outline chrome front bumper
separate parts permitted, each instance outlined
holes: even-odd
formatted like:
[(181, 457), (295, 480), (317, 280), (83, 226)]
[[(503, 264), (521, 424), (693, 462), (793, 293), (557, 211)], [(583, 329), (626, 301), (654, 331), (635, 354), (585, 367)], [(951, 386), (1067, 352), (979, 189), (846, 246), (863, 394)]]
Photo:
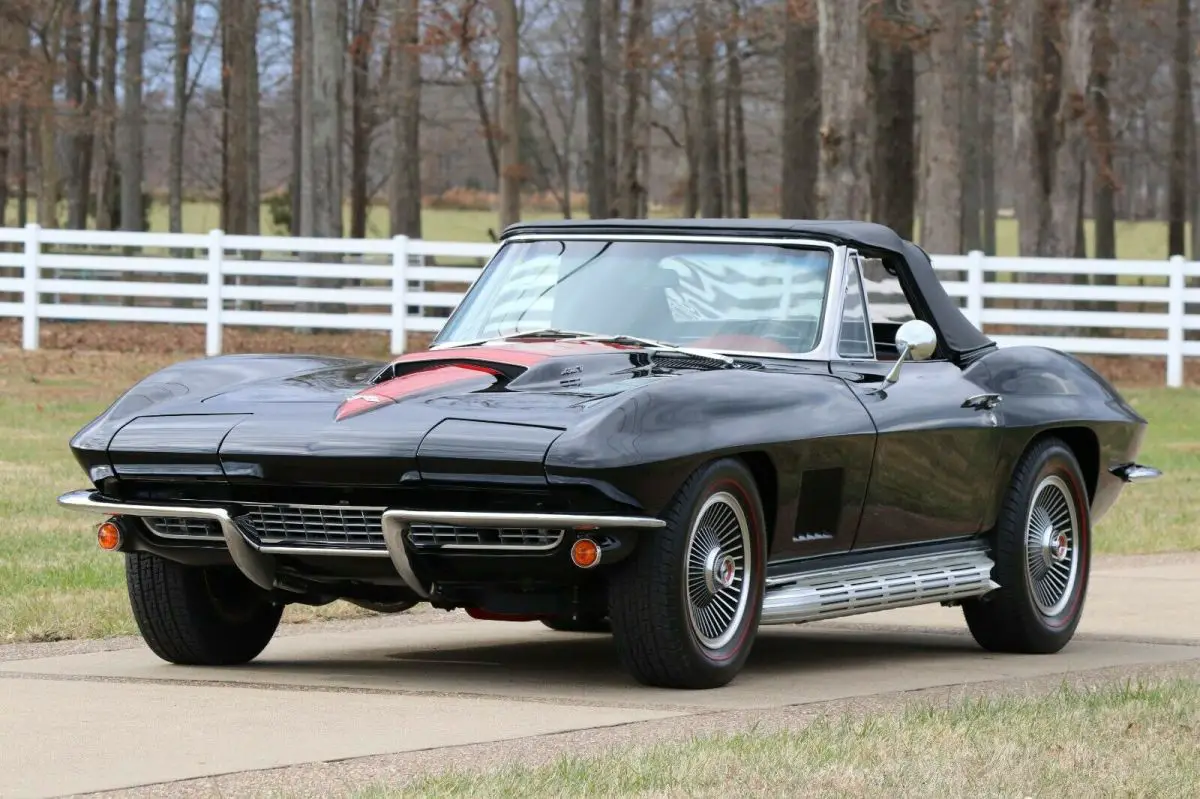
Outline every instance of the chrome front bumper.
[(407, 588), (425, 600), (430, 597), (430, 591), (414, 570), (405, 541), (405, 535), (412, 524), (465, 525), (483, 527), (561, 529), (581, 532), (605, 529), (651, 529), (666, 526), (662, 520), (650, 517), (607, 516), (559, 514), (460, 512), (389, 509), (382, 512), (381, 522), (386, 550), (258, 545), (249, 540), (226, 508), (115, 502), (102, 498), (97, 491), (84, 489), (70, 492), (59, 497), (58, 504), (71, 510), (115, 516), (192, 518), (210, 520), (219, 525), (226, 546), (234, 563), (248, 579), (266, 590), (276, 589), (274, 555), (388, 557)]

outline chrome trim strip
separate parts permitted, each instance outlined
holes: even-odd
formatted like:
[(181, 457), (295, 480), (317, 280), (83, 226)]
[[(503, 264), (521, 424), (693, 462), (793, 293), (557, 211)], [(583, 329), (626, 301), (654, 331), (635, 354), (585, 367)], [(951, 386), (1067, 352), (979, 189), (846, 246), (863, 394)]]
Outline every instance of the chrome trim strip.
[[(163, 531), (148, 521), (151, 518), (171, 518), (169, 517), (151, 517), (147, 516), (144, 522), (153, 534), (157, 537), (172, 540), (195, 541), (193, 542), (206, 541), (215, 541), (216, 539), (211, 536), (169, 533)], [(182, 519), (174, 513), (170, 515)]]
[(100, 493), (84, 489), (70, 492), (59, 497), (58, 504), (66, 508), (83, 512), (96, 512), (114, 516), (174, 516), (184, 518), (198, 518), (214, 520), (220, 524), (226, 545), (235, 564), (244, 575), (258, 586), (268, 590), (275, 589), (274, 570), (274, 561), (262, 555), (250, 545), (234, 522), (228, 511), (223, 508), (205, 508), (142, 504), (120, 503), (98, 499)]
[(247, 507), (290, 508), (318, 510), (377, 512), (381, 513), (387, 509), (385, 506), (330, 505), (308, 504), (251, 502), (238, 501), (236, 505)]
[(260, 553), (274, 555), (336, 557), (362, 557), (385, 558), (390, 557), (387, 549), (366, 549), (303, 547), (264, 545), (256, 548)]
[(406, 520), (399, 518), (394, 511), (386, 511), (382, 518), (383, 535), (389, 556), (397, 572), (407, 587), (423, 599), (430, 599), (430, 592), (416, 575), (408, 556), (404, 541), (404, 532), (407, 526)]
[(560, 534), (552, 543), (544, 545), (485, 544), (433, 544), (423, 545), (413, 544), (418, 547), (431, 549), (486, 552), (499, 551), (544, 552), (552, 550), (560, 545), (564, 539), (564, 534)]
[(994, 563), (989, 553), (980, 547), (944, 553), (898, 558), (806, 572), (774, 578), (764, 598), (761, 620), (762, 625), (796, 623), (849, 616), (896, 608), (960, 600), (982, 596), (1000, 587), (990, 576)]
[(666, 525), (665, 521), (651, 517), (640, 517), (536, 513), (501, 513), (479, 512), (436, 511), (393, 509), (386, 511), (383, 515), (385, 522), (389, 519), (404, 523), (423, 522), (435, 524), (466, 526), (553, 529), (572, 529), (580, 527), (613, 528), (660, 528)]
[[(483, 267), (481, 273), (489, 268), (509, 243), (537, 241), (643, 241), (692, 242), (740, 244), (761, 244), (803, 247), (830, 251), (831, 262), (823, 311), (821, 330), (815, 349), (805, 353), (784, 353), (725, 349), (713, 350), (729, 356), (744, 356), (798, 361), (837, 360), (831, 356), (836, 350), (836, 343), (830, 338), (837, 333), (839, 319), (832, 319), (832, 306), (840, 302), (834, 287), (842, 283), (849, 247), (824, 240), (804, 238), (667, 234), (649, 232), (632, 234), (608, 234), (594, 233), (566, 233), (562, 234), (538, 233), (515, 234), (501, 240), (496, 251)], [(437, 341), (436, 337), (428, 349), (435, 350), (460, 346), (469, 342)], [(457, 312), (457, 307), (446, 320), (447, 325)]]

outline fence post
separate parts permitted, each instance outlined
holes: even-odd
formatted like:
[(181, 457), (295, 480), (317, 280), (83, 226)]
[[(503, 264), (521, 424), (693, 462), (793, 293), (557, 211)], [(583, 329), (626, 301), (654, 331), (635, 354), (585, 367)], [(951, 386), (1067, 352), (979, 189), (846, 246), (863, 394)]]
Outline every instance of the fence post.
[(211, 230), (209, 236), (208, 253), (206, 343), (206, 354), (210, 357), (218, 355), (222, 352), (223, 337), (222, 322), (223, 300), (223, 260), (224, 250), (222, 230)]
[(984, 285), (984, 270), (985, 254), (979, 250), (973, 250), (968, 253), (966, 283), (967, 283), (966, 316), (971, 323), (982, 331), (983, 327), (982, 316), (984, 301), (983, 295)]
[(24, 267), (24, 311), (22, 337), (23, 350), (31, 351), (39, 349), (39, 317), (40, 295), (39, 289), (40, 267), (39, 261), (40, 245), (40, 226), (35, 223), (28, 223), (25, 228), (23, 269)]
[(409, 240), (407, 236), (399, 235), (392, 238), (392, 315), (391, 354), (403, 354), (407, 348), (407, 273), (409, 254)]
[(1184, 359), (1183, 354), (1185, 314), (1185, 291), (1186, 285), (1184, 256), (1176, 255), (1169, 259), (1169, 289), (1167, 345), (1167, 386), (1174, 388), (1182, 387), (1184, 382)]

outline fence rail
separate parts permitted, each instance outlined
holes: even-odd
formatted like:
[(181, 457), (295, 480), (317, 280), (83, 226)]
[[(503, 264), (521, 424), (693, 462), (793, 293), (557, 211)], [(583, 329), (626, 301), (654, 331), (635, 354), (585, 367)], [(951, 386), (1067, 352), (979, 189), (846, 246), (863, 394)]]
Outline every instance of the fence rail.
[[(23, 228), (0, 228), (0, 317), (21, 317), (23, 348), (38, 349), (40, 320), (126, 321), (205, 325), (207, 354), (220, 354), (225, 326), (285, 327), (388, 332), (393, 353), (406, 350), (409, 333), (437, 333), (497, 245), (427, 241), (399, 237), (388, 239), (342, 239), (241, 236), (214, 231), (207, 234), (170, 234), (44, 229), (32, 224)], [(1167, 386), (1182, 386), (1185, 358), (1200, 356), (1200, 313), (1188, 308), (1200, 304), (1200, 264), (1176, 257), (1166, 261), (1148, 261), (986, 257), (978, 251), (965, 256), (933, 256), (949, 296), (956, 298), (967, 318), (1003, 346), (1033, 344), (1081, 354), (1165, 357)], [(872, 293), (899, 292), (894, 280), (874, 284)]]

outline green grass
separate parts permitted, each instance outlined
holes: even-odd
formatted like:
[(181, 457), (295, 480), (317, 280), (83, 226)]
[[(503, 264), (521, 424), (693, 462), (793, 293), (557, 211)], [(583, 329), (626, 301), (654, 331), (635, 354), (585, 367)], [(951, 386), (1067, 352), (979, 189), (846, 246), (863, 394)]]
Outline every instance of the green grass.
[[(423, 213), (423, 236), (429, 241), (488, 242), (488, 228), (499, 232), (498, 214), (491, 211), (467, 211), (426, 209)], [(1117, 257), (1123, 259), (1163, 260), (1167, 258), (1167, 224), (1160, 221), (1119, 221), (1116, 225)], [(219, 205), (211, 202), (185, 202), (183, 212), (183, 229), (190, 233), (205, 233), (220, 226)], [(1015, 219), (1005, 217), (997, 220), (997, 255), (1018, 256), (1018, 225)], [(383, 205), (374, 205), (368, 213), (367, 237), (389, 236), (388, 209)], [(168, 210), (166, 204), (157, 202), (150, 209), (150, 231), (163, 232), (168, 231)], [(260, 228), (264, 235), (285, 235), (286, 231), (275, 227), (265, 203), (260, 212)], [(526, 210), (522, 216), (528, 220), (561, 218), (561, 214), (552, 211)], [(1094, 252), (1094, 221), (1086, 220), (1085, 231), (1089, 253)], [(668, 217), (679, 215), (679, 208), (656, 209), (651, 216)], [(7, 218), (9, 224), (16, 224), (16, 202), (10, 202)], [(32, 201), (29, 205), (29, 221), (36, 221), (36, 205)], [(349, 229), (348, 206), (344, 216), (345, 230)], [(586, 212), (576, 211), (575, 216), (586, 219)], [(60, 210), (60, 218), (65, 219), (65, 203)], [(758, 213), (754, 216), (770, 217), (778, 214)]]
[(398, 789), (380, 785), (352, 794), (360, 799), (399, 799), (403, 797), (621, 797), (836, 796), (999, 797), (1200, 796), (1200, 684), (1192, 679), (1146, 684), (1116, 684), (1088, 690), (1063, 689), (1049, 696), (967, 701), (948, 706), (920, 705), (868, 717), (822, 719), (801, 730), (712, 736), (563, 758), (545, 767), (512, 766), (495, 771), (456, 770), (429, 776)]
[[(66, 445), (71, 435), (112, 401), (120, 389), (181, 356), (43, 350), (32, 353), (0, 349), (0, 485), (0, 518), (5, 519), (0, 550), (0, 642), (92, 637), (136, 632), (126, 604), (120, 558), (96, 550), (92, 533), (99, 519), (64, 511), (53, 502), (58, 494), (87, 484)], [(1127, 397), (1151, 423), (1141, 459), (1166, 470), (1162, 480), (1129, 488), (1095, 533), (1097, 553), (1135, 553), (1200, 550), (1200, 504), (1195, 503), (1193, 488), (1200, 478), (1200, 389), (1141, 388), (1127, 391)], [(341, 603), (319, 609), (289, 608), (289, 620), (360, 613)]]

